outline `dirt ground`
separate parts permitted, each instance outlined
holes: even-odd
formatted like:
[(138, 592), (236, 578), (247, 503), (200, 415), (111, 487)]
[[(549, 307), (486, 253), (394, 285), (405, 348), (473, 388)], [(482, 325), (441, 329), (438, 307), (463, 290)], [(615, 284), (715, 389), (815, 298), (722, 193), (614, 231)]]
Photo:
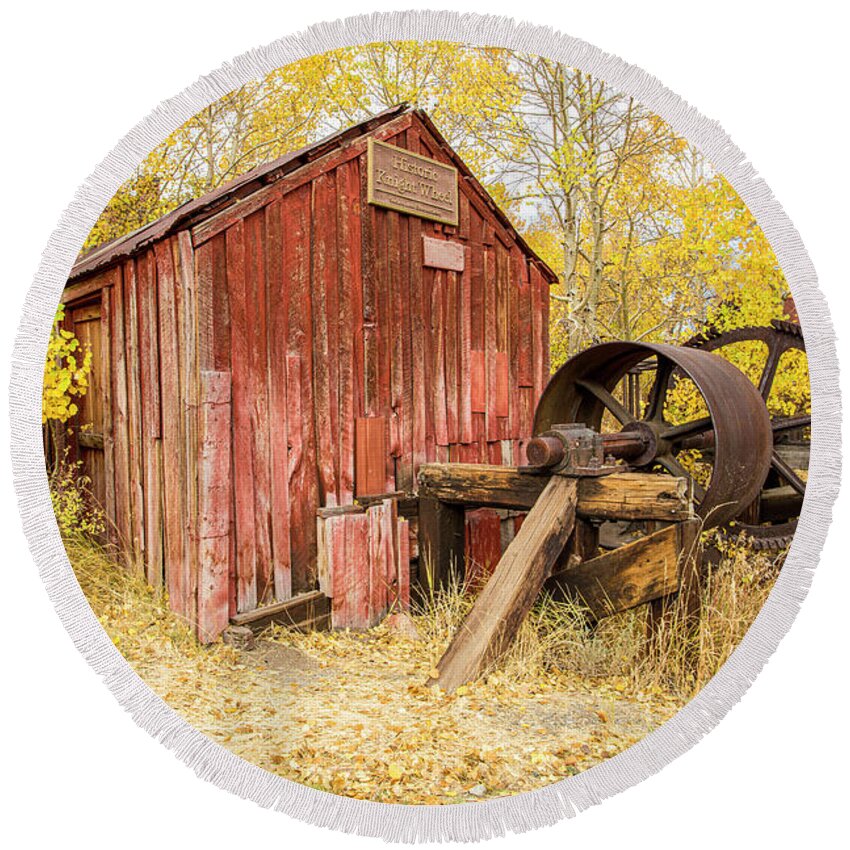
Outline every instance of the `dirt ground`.
[(435, 647), (382, 625), (365, 632), (295, 634), (283, 629), (269, 629), (250, 652), (219, 643), (203, 648), (144, 581), (101, 558), (70, 552), (77, 575), (98, 618), (118, 648), (147, 683), (195, 727), (240, 756), (272, 772), (316, 788), (363, 799), (409, 803), (450, 803), (491, 798), (538, 788), (585, 769), (622, 751), (671, 716), (682, 703), (661, 692), (634, 692), (623, 678), (585, 679), (553, 668), (519, 680), (498, 673), (449, 695), (423, 685), (438, 657)]
[(655, 695), (626, 694), (623, 680), (584, 682), (554, 670), (532, 682), (513, 683), (495, 674), (450, 696), (424, 686), (431, 665), (420, 644), (380, 627), (360, 634), (294, 636), (281, 631), (241, 659), (258, 677), (259, 691), (235, 707), (245, 722), (222, 730), (218, 713), (193, 721), (230, 748), (272, 771), (307, 784), (355, 797), (408, 802), (441, 803), (492, 797), (541, 787), (615, 755), (667, 719), (678, 706)]

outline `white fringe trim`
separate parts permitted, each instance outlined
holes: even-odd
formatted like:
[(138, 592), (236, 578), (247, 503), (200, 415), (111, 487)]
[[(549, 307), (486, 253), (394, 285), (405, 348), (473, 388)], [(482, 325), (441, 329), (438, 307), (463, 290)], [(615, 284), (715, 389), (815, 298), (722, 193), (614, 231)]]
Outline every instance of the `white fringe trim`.
[[(235, 794), (313, 824), (394, 841), (470, 841), (544, 826), (573, 815), (647, 778), (699, 741), (743, 695), (792, 623), (808, 590), (828, 526), (839, 485), (840, 399), (834, 334), (828, 308), (817, 286), (816, 275), (799, 235), (768, 187), (718, 124), (706, 118), (645, 72), (586, 43), (548, 29), (493, 16), (423, 11), (362, 16), (316, 26), (237, 57), (159, 106), (120, 141), (77, 192), (49, 240), (26, 300), (13, 354), (10, 395), (13, 472), (25, 534), (53, 604), (75, 645), (138, 724), (158, 739), (203, 778)], [(83, 595), (66, 556), (51, 507), (43, 459), (40, 419), (43, 359), (55, 309), (74, 259), (103, 207), (144, 156), (169, 133), (209, 103), (251, 79), (299, 59), (335, 48), (391, 39), (456, 41), (540, 54), (593, 73), (654, 111), (705, 154), (745, 201), (769, 239), (790, 284), (804, 329), (810, 368), (814, 422), (808, 492), (792, 549), (767, 603), (733, 655), (701, 692), (666, 724), (623, 753), (583, 773), (537, 791), (487, 802), (452, 806), (397, 805), (365, 802), (321, 792), (276, 776), (245, 761), (198, 732), (145, 685), (106, 636)]]

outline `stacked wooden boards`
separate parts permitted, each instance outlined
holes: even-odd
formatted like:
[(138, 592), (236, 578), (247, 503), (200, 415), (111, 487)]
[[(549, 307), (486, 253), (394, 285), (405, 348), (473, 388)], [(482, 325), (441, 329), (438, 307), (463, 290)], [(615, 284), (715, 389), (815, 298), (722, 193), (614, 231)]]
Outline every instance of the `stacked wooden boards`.
[[(319, 587), (316, 514), (320, 509), (351, 506), (358, 497), (416, 492), (419, 466), (428, 462), (517, 463), (548, 373), (548, 288), (555, 276), (533, 254), (424, 115), (416, 110), (398, 110), (386, 116), (238, 181), (229, 194), (221, 190), (170, 215), (166, 224), (82, 259), (64, 294), (68, 305), (100, 304), (103, 333), (102, 392), (90, 402), (102, 409), (104, 460), (93, 472), (117, 540), (144, 565), (152, 586), (166, 585), (172, 607), (201, 628), (201, 637), (214, 637), (232, 617)], [(460, 174), (458, 226), (444, 225), (367, 203), (367, 142), (370, 137), (455, 166)], [(425, 266), (423, 239), (450, 240), (463, 256), (462, 270)]]

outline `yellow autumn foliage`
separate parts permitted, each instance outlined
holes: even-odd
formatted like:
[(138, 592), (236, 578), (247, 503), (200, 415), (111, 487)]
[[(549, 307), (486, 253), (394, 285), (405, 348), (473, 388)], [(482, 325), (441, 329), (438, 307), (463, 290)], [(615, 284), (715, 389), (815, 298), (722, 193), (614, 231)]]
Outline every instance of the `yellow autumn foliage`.
[(64, 424), (79, 411), (76, 400), (85, 395), (88, 390), (92, 359), (92, 353), (89, 347), (81, 348), (79, 339), (70, 331), (62, 327), (64, 316), (64, 305), (60, 305), (57, 310), (47, 349), (45, 364), (42, 402), (42, 422), (55, 421)]

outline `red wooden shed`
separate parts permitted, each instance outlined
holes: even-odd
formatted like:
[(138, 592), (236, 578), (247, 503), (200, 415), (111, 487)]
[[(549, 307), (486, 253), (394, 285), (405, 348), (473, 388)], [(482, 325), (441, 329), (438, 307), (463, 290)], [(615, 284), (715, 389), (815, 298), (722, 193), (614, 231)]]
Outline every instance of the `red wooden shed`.
[[(331, 611), (334, 626), (363, 626), (408, 598), (411, 558), (416, 566), (415, 500), (418, 466), (427, 461), (519, 463), (522, 438), (530, 434), (534, 407), (548, 377), (548, 286), (557, 279), (522, 239), (423, 111), (400, 106), (248, 173), (127, 236), (80, 257), (63, 294), (68, 325), (94, 350), (93, 383), (76, 419), (72, 449), (83, 461), (119, 546), (145, 568), (150, 584), (167, 588), (171, 606), (195, 625), (201, 640), (212, 640), (231, 622), (285, 609), (294, 621), (323, 624)], [(471, 516), (467, 537), (480, 551), (498, 551), (501, 524), (490, 515)]]

